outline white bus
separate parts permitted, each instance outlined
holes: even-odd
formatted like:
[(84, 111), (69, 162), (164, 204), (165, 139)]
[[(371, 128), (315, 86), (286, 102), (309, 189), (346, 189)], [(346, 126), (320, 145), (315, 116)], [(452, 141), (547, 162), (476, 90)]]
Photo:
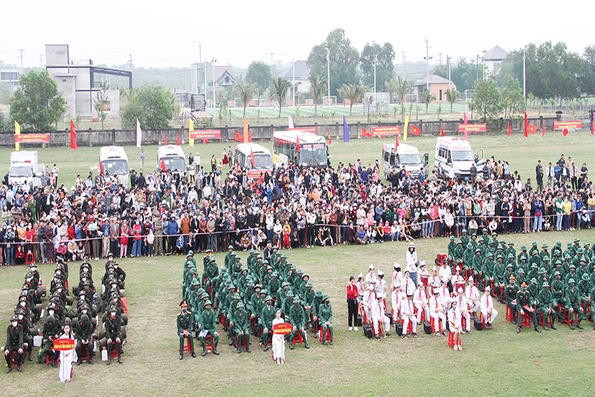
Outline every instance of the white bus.
[(269, 172), (267, 173), (272, 174), (273, 168), (272, 156), (268, 149), (260, 145), (253, 143), (243, 143), (237, 145), (235, 149), (234, 159), (234, 164), (236, 164), (240, 167), (245, 169), (248, 177), (251, 179), (258, 179), (262, 173)]
[(111, 177), (117, 178), (117, 183), (125, 187), (129, 187), (129, 168), (128, 159), (123, 147), (115, 146), (110, 146), (108, 147), (101, 147), (99, 152), (100, 170), (103, 173), (107, 171)]
[[(328, 165), (327, 144), (325, 138), (312, 133), (296, 130), (289, 131), (274, 131), (273, 136), (273, 151), (274, 155), (273, 162), (277, 165), (286, 165), (291, 162), (301, 166), (325, 167)], [(299, 139), (299, 150), (297, 144)]]
[(484, 163), (484, 153), (483, 148), (479, 150), (474, 154), (468, 141), (464, 139), (453, 137), (438, 137), (435, 150), (435, 166), (440, 165), (444, 172), (448, 175), (452, 167), (456, 178), (463, 178), (468, 179), (470, 176), (470, 169), (474, 164), (478, 174), (482, 174)]
[(384, 144), (382, 154), (382, 169), (387, 179), (393, 169), (397, 172), (400, 172), (403, 168), (417, 178), (420, 170), (423, 168), (424, 174), (427, 178), (428, 172), (429, 154), (425, 153), (422, 159), (417, 148), (411, 145), (400, 143), (395, 151), (395, 144)]
[(174, 145), (169, 145), (165, 146), (160, 146), (158, 149), (158, 158), (157, 169), (161, 169), (162, 159), (166, 170), (170, 170), (173, 171), (177, 169), (180, 173), (184, 173), (186, 169), (186, 158), (183, 150), (180, 146)]

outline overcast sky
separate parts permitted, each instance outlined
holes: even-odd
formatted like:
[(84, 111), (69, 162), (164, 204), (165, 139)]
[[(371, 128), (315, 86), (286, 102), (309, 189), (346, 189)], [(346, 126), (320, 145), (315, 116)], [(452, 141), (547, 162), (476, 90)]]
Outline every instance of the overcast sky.
[(474, 58), (497, 45), (510, 52), (529, 43), (564, 42), (570, 50), (582, 54), (586, 46), (595, 44), (595, 39), (588, 19), (595, 15), (595, 1), (579, 0), (566, 4), (517, 0), (483, 1), (448, 1), (402, 2), (393, 0), (349, 1), (304, 0), (295, 2), (266, 0), (250, 1), (220, 1), (180, 0), (168, 2), (121, 0), (84, 1), (76, 0), (23, 0), (8, 2), (0, 7), (3, 16), (0, 28), (0, 61), (20, 65), (19, 49), (23, 49), (24, 67), (40, 67), (40, 54), (45, 54), (45, 44), (70, 44), (70, 59), (93, 59), (95, 64), (119, 65), (127, 63), (131, 54), (134, 67), (188, 67), (192, 62), (199, 61), (199, 43), (202, 48), (202, 58), (236, 66), (246, 66), (254, 60), (270, 61), (288, 63), (298, 59), (306, 59), (312, 47), (323, 42), (330, 31), (342, 27), (354, 47), (361, 52), (366, 42), (392, 43), (396, 54), (395, 63), (401, 63), (404, 55), (407, 61), (423, 60), (425, 53), (425, 38), (429, 43), (429, 52), (434, 62), (445, 62), (446, 56)]

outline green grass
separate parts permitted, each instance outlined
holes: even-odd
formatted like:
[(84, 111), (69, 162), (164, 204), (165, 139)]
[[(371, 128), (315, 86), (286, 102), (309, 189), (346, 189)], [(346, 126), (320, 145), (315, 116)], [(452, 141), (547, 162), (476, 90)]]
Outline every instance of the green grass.
[[(128, 274), (126, 289), (130, 308), (130, 318), (124, 365), (99, 363), (74, 368), (74, 381), (66, 386), (59, 384), (56, 369), (26, 362), (23, 373), (0, 374), (0, 380), (7, 394), (52, 395), (67, 392), (71, 395), (86, 393), (97, 395), (221, 395), (371, 396), (384, 394), (473, 396), (482, 395), (566, 395), (587, 396), (593, 394), (590, 374), (595, 362), (591, 347), (595, 341), (595, 334), (589, 322), (582, 331), (560, 326), (558, 330), (538, 334), (528, 329), (516, 335), (515, 327), (504, 320), (504, 306), (498, 304), (499, 316), (492, 330), (463, 336), (463, 351), (455, 352), (447, 347), (445, 338), (422, 335), (416, 339), (401, 340), (393, 336), (378, 342), (366, 339), (361, 333), (347, 333), (344, 287), (349, 277), (365, 271), (370, 263), (390, 275), (393, 261), (404, 262), (406, 245), (400, 242), (363, 247), (347, 246), (294, 250), (288, 252), (289, 258), (310, 275), (315, 287), (330, 295), (333, 307), (336, 342), (334, 346), (321, 346), (314, 340), (309, 351), (298, 345), (294, 351), (287, 350), (287, 364), (281, 367), (273, 363), (269, 352), (264, 353), (254, 344), (252, 354), (236, 354), (221, 337), (220, 356), (178, 359), (175, 320), (179, 304), (183, 257), (165, 257), (121, 260), (121, 264)], [(556, 161), (561, 153), (592, 166), (593, 138), (587, 131), (563, 137), (558, 132), (526, 139), (517, 133), (508, 139), (503, 135), (474, 135), (469, 138), (474, 149), (484, 147), (486, 155), (509, 160), (512, 169), (532, 178), (536, 159)], [(77, 171), (85, 175), (98, 162), (98, 148), (81, 148), (75, 152), (65, 148), (39, 149), (40, 161), (51, 166), (55, 161), (61, 169), (60, 182), (72, 187)], [(4, 332), (18, 296), (26, 271), (23, 267), (0, 268), (0, 331)], [(333, 162), (354, 162), (360, 157), (365, 165), (380, 157), (382, 139), (352, 140), (348, 145), (335, 139), (330, 147)], [(564, 243), (576, 236), (591, 243), (595, 238), (595, 232), (584, 231), (505, 236), (505, 240), (514, 240), (517, 248), (534, 240), (551, 244), (558, 240)], [(438, 252), (445, 252), (447, 239), (430, 239), (416, 241), (420, 258), (432, 262)], [(204, 165), (213, 153), (219, 160), (222, 148), (234, 144), (213, 144), (184, 147), (186, 153), (200, 151)], [(412, 137), (406, 142), (418, 146), (421, 152), (434, 150), (435, 137)], [(147, 169), (156, 166), (156, 147), (145, 147)], [(126, 147), (131, 165), (138, 170), (140, 148)], [(8, 167), (10, 149), (0, 149), (0, 167), (4, 172)], [(47, 284), (54, 270), (50, 265), (40, 265), (39, 272)], [(103, 261), (93, 261), (97, 273), (102, 273)], [(222, 264), (223, 254), (216, 254), (218, 264)]]

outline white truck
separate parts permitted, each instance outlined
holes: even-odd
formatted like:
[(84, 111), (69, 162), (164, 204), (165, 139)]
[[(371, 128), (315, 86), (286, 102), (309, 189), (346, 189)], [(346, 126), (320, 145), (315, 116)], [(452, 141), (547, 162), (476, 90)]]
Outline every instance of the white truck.
[(444, 172), (448, 175), (452, 168), (455, 178), (469, 179), (471, 174), (471, 169), (474, 165), (478, 175), (482, 174), (484, 163), (484, 152), (483, 148), (477, 150), (474, 154), (468, 141), (464, 139), (453, 137), (438, 137), (435, 150), (435, 166), (440, 165)]
[(406, 144), (399, 144), (395, 151), (395, 144), (384, 144), (382, 154), (382, 169), (387, 180), (393, 170), (399, 172), (404, 169), (415, 177), (417, 177), (422, 167), (424, 174), (427, 178), (429, 169), (428, 165), (429, 161), (429, 153), (424, 153), (423, 158), (420, 154), (418, 149), (414, 146)]
[(32, 187), (41, 186), (42, 182), (41, 178), (44, 171), (44, 164), (38, 165), (38, 151), (13, 151), (10, 156), (9, 184), (19, 186), (27, 193)]

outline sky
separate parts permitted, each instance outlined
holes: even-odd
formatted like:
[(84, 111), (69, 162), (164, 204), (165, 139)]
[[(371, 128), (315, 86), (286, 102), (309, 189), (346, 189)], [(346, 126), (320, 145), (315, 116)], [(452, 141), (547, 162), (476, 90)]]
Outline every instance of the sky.
[(396, 54), (395, 63), (423, 61), (426, 54), (426, 38), (432, 63), (445, 63), (447, 55), (456, 61), (460, 56), (473, 59), (497, 45), (507, 51), (518, 49), (529, 43), (565, 42), (570, 51), (582, 54), (586, 46), (595, 45), (595, 39), (584, 16), (594, 15), (595, 2), (586, 0), (572, 1), (572, 8), (564, 9), (558, 3), (513, 0), (487, 1), (482, 2), (466, 0), (450, 1), (427, 0), (423, 3), (377, 0), (373, 2), (304, 0), (295, 2), (286, 2), (269, 0), (212, 2), (193, 0), (178, 0), (171, 3), (129, 0), (91, 2), (76, 0), (22, 0), (10, 2), (0, 7), (3, 17), (0, 26), (0, 61), (21, 66), (21, 48), (24, 67), (39, 67), (44, 64), (45, 44), (69, 44), (70, 60), (92, 59), (95, 64), (124, 65), (132, 58), (133, 67), (189, 67), (191, 63), (204, 60), (244, 67), (255, 61), (291, 63), (296, 60), (306, 60), (313, 46), (323, 43), (331, 30), (342, 28), (353, 46), (360, 52), (367, 42), (392, 43)]

